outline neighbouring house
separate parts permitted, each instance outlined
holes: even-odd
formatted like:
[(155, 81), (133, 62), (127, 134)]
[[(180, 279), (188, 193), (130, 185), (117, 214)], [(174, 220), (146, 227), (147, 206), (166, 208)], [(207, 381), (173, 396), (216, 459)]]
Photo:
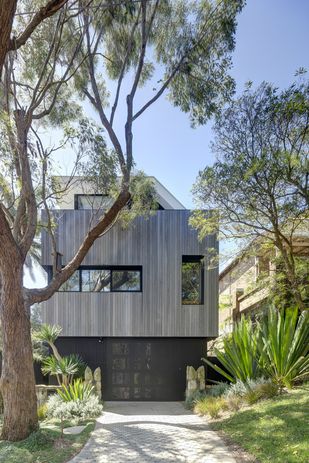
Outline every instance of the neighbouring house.
[[(270, 292), (276, 271), (276, 266), (274, 256), (269, 252), (261, 251), (258, 245), (254, 245), (245, 249), (222, 270), (219, 275), (219, 334), (222, 335), (232, 331), (234, 323), (238, 321), (242, 314), (250, 314), (254, 315), (259, 311), (268, 305)], [(293, 251), (298, 256), (302, 256), (308, 263), (308, 275), (309, 273), (309, 233), (295, 233)]]
[[(201, 363), (201, 357), (205, 356), (207, 341), (215, 338), (218, 334), (218, 269), (209, 266), (208, 250), (218, 247), (216, 235), (209, 235), (202, 241), (198, 240), (197, 232), (188, 223), (190, 212), (157, 180), (153, 179), (157, 194), (158, 210), (148, 218), (138, 217), (130, 227), (125, 229), (118, 222), (94, 243), (81, 266), (51, 299), (42, 304), (42, 318), (45, 323), (61, 325), (62, 332), (57, 344), (62, 354), (78, 353), (91, 368), (102, 367), (102, 394), (104, 400), (183, 400), (186, 382), (186, 366), (191, 365), (196, 369)], [(83, 178), (78, 178), (58, 203), (58, 208), (52, 211), (56, 224), (57, 249), (64, 265), (71, 259), (90, 225), (109, 202), (109, 198), (98, 194), (83, 182)], [(42, 265), (51, 279), (53, 261), (51, 241), (47, 231), (42, 231)], [(67, 178), (59, 178), (59, 182), (65, 184)], [(43, 211), (42, 222), (47, 219)]]

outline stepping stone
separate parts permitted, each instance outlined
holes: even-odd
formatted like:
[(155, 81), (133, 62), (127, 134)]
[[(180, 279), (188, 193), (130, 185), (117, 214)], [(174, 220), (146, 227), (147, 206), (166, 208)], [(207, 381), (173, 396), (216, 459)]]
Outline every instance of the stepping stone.
[(78, 426), (68, 427), (63, 430), (64, 434), (74, 435), (79, 434), (87, 427), (84, 425), (82, 426)]

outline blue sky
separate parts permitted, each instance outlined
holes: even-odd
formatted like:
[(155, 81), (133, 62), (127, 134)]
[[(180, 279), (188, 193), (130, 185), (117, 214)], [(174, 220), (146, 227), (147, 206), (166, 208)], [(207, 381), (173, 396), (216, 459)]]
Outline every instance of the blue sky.
[[(295, 70), (302, 66), (309, 70), (309, 56), (308, 52), (309, 36), (309, 0), (248, 0), (247, 5), (239, 16), (236, 38), (236, 47), (233, 56), (233, 68), (231, 72), (236, 81), (237, 87), (237, 92), (242, 92), (245, 82), (252, 80), (257, 86), (264, 80), (283, 88), (289, 85), (293, 79)], [(134, 141), (135, 159), (137, 166), (148, 174), (156, 176), (188, 209), (193, 206), (191, 191), (192, 186), (200, 169), (213, 162), (213, 157), (210, 151), (209, 145), (213, 137), (210, 121), (206, 126), (192, 129), (187, 115), (182, 113), (163, 98), (156, 103), (136, 124)]]

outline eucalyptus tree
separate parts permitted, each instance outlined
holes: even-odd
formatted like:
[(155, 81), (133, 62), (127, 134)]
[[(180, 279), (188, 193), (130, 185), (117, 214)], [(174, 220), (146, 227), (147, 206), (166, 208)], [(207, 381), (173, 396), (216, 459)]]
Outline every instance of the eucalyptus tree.
[[(32, 33), (23, 47), (10, 53), (5, 65), (1, 91), (2, 106), (1, 121), (1, 175), (10, 179), (12, 201), (8, 201), (4, 182), (0, 182), (0, 238), (1, 322), (3, 329), (3, 359), (1, 385), (4, 402), (3, 438), (13, 440), (25, 438), (37, 425), (36, 401), (30, 335), (30, 305), (49, 299), (80, 265), (94, 241), (112, 226), (133, 196), (133, 204), (126, 217), (130, 219), (135, 212), (144, 211), (147, 206), (151, 190), (144, 179), (130, 178), (134, 161), (133, 140), (134, 122), (165, 93), (171, 102), (189, 115), (193, 125), (205, 123), (209, 117), (218, 111), (234, 90), (234, 82), (228, 74), (236, 24), (236, 17), (242, 6), (241, 0), (201, 1), (134, 0), (102, 2), (102, 0), (69, 2), (57, 13), (43, 22)], [(89, 154), (88, 159), (99, 175), (91, 167), (88, 175), (96, 177), (101, 189), (112, 194), (113, 201), (109, 209), (100, 215), (84, 237), (73, 258), (62, 267), (57, 265), (58, 244), (54, 232), (53, 214), (50, 210), (53, 198), (62, 192), (52, 185), (53, 162), (52, 158), (55, 147), (47, 147), (41, 136), (42, 129), (52, 130), (54, 127), (62, 130), (65, 144), (73, 140), (78, 146), (74, 172), (82, 166), (84, 153)], [(23, 287), (23, 266), (39, 228), (44, 226), (50, 234), (55, 259), (53, 277), (46, 287), (39, 289)], [(97, 112), (99, 125), (88, 119), (79, 101), (86, 98)], [(123, 115), (123, 101), (127, 107), (122, 142), (122, 132), (116, 133), (114, 122), (119, 110)], [(149, 99), (136, 108), (136, 97), (142, 85), (149, 91)], [(16, 36), (25, 29), (26, 20), (22, 14), (16, 24)], [(45, 208), (46, 222), (38, 222), (38, 211)], [(27, 5), (34, 8), (36, 2), (28, 1)], [(108, 145), (103, 138), (102, 130), (109, 140)], [(120, 182), (115, 181), (116, 175), (120, 175)]]
[(303, 309), (308, 301), (308, 258), (305, 262), (307, 267), (306, 285), (304, 279), (304, 271), (296, 264), (299, 258), (296, 254), (297, 248), (308, 238), (309, 208), (309, 158), (308, 154), (309, 132), (309, 83), (302, 77), (299, 82), (295, 82), (287, 90), (280, 92), (270, 84), (264, 83), (253, 91), (250, 83), (243, 95), (233, 101), (219, 116), (215, 125), (215, 140), (212, 146), (217, 158), (214, 164), (200, 172), (194, 188), (194, 194), (200, 207), (213, 207), (216, 212), (209, 218), (202, 212), (196, 212), (192, 219), (192, 224), (197, 227), (202, 235), (218, 228), (224, 238), (231, 240), (238, 239), (265, 252), (274, 252), (280, 265), (280, 279), (285, 281), (294, 304)]
[[(3, 66), (8, 52), (15, 51), (24, 45), (34, 31), (45, 19), (54, 15), (66, 4), (68, 0), (51, 0), (44, 2), (36, 2), (35, 6), (32, 2), (27, 2), (15, 0), (1, 0), (0, 17), (0, 77), (1, 75)], [(16, 14), (30, 17), (30, 20), (26, 23), (24, 28), (19, 30), (18, 35), (12, 34), (14, 19), (16, 19)], [(18, 4), (22, 6), (16, 12)], [(36, 5), (41, 3), (41, 5)]]

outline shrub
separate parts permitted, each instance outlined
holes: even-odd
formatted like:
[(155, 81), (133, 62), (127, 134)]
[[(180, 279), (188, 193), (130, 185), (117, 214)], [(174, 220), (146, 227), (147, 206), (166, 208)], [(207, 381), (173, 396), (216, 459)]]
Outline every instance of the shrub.
[(193, 409), (196, 402), (206, 397), (206, 391), (196, 391), (188, 396), (185, 400), (185, 408), (191, 410)]
[(58, 394), (54, 394), (48, 399), (47, 404), (47, 415), (49, 418), (53, 418), (61, 420), (70, 419), (82, 419), (94, 418), (100, 415), (103, 411), (103, 407), (100, 403), (98, 397), (94, 395), (90, 395), (87, 399), (70, 401), (64, 401)]
[(268, 379), (262, 377), (255, 380), (250, 380), (245, 383), (238, 381), (234, 384), (231, 385), (225, 394), (225, 398), (233, 397), (237, 397), (242, 398), (250, 405), (255, 403), (261, 399), (271, 398), (275, 396), (278, 392), (278, 386)]
[(23, 448), (19, 448), (13, 445), (8, 445), (6, 446), (1, 448), (0, 451), (0, 462), (3, 463), (10, 461), (10, 462), (23, 463), (32, 463), (33, 461), (33, 455), (27, 449)]
[(26, 440), (26, 446), (29, 451), (34, 452), (42, 450), (45, 448), (49, 447), (53, 441), (53, 439), (48, 435), (48, 431), (44, 430), (40, 430), (33, 432)]
[(47, 416), (47, 404), (45, 403), (39, 406), (37, 411), (38, 415), (38, 419), (41, 421), (43, 421)]
[(72, 382), (74, 375), (76, 375), (81, 367), (79, 363), (79, 357), (75, 355), (71, 355), (57, 359), (54, 355), (45, 358), (42, 363), (42, 371), (44, 375), (48, 374), (56, 376), (59, 385), (63, 384), (67, 385)]
[(226, 391), (224, 395), (227, 397), (231, 395), (232, 396), (237, 396), (242, 397), (249, 391), (254, 389), (259, 385), (271, 383), (271, 381), (262, 377), (261, 377), (254, 380), (249, 380), (245, 382), (237, 380), (236, 383), (230, 385)]
[(235, 412), (239, 410), (240, 409), (242, 404), (242, 398), (236, 395), (229, 395), (226, 399), (225, 398), (228, 409)]
[(227, 405), (225, 399), (222, 398), (208, 397), (207, 396), (202, 399), (197, 401), (194, 407), (194, 412), (200, 415), (210, 415), (211, 418), (218, 418), (221, 410), (225, 410), (227, 409)]
[(257, 389), (251, 389), (247, 391), (243, 396), (244, 401), (248, 403), (250, 405), (252, 405), (261, 400), (262, 396), (261, 392)]
[(225, 394), (229, 387), (229, 383), (219, 382), (207, 390), (207, 395), (209, 395), (213, 397), (219, 397)]
[(93, 390), (93, 386), (89, 384), (84, 383), (81, 379), (77, 379), (71, 384), (67, 385), (62, 385), (62, 388), (57, 390), (57, 392), (64, 402), (82, 400), (88, 400)]
[(299, 315), (298, 308), (291, 308), (279, 311), (271, 308), (261, 322), (260, 327), (263, 345), (260, 351), (261, 361), (261, 365), (265, 375), (269, 377), (281, 388), (286, 387), (291, 388), (295, 382), (309, 378), (309, 311), (304, 311)]
[(270, 381), (263, 383), (256, 386), (256, 391), (257, 389), (260, 393), (262, 398), (271, 398), (275, 397), (278, 393), (279, 390), (278, 385)]
[(203, 359), (206, 364), (210, 366), (226, 378), (233, 383), (239, 380), (245, 382), (249, 379), (256, 379), (260, 374), (260, 366), (258, 360), (261, 340), (260, 339), (260, 330), (252, 325), (252, 320), (243, 316), (239, 322), (236, 325), (233, 332), (225, 336), (222, 341), (222, 350), (220, 349), (214, 348), (214, 353), (225, 369), (221, 368), (217, 365), (212, 364), (209, 360)]

